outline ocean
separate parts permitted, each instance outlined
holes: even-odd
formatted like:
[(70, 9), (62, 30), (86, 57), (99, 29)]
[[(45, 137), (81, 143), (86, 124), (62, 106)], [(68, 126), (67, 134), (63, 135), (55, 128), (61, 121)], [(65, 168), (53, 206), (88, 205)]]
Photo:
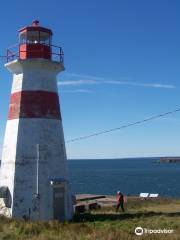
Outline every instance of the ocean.
[(115, 159), (93, 160), (68, 160), (69, 172), (72, 192), (75, 194), (89, 193), (90, 194), (110, 194), (115, 195), (118, 189), (126, 195), (138, 195), (142, 192), (153, 193), (159, 193), (160, 196), (169, 197), (180, 197), (180, 163), (156, 163), (159, 158), (130, 158), (128, 159)]

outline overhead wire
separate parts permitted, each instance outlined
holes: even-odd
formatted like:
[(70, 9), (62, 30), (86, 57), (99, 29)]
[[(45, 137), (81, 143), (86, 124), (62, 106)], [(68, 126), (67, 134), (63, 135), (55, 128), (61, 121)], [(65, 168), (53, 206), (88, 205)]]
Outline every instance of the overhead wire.
[(177, 109), (163, 113), (146, 118), (145, 119), (134, 122), (124, 125), (122, 125), (122, 126), (109, 129), (93, 133), (89, 135), (86, 135), (70, 139), (65, 142), (68, 143), (82, 140), (90, 138), (104, 134), (120, 130), (126, 128), (136, 125), (138, 125), (145, 122), (151, 121), (155, 119), (157, 119), (163, 117), (167, 115), (173, 114), (180, 111), (180, 108), (177, 108)]

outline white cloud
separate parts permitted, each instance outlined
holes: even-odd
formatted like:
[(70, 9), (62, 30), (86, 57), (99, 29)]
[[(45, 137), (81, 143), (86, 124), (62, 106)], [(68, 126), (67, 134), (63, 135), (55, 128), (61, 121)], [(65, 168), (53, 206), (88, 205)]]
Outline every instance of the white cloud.
[(171, 121), (169, 122), (179, 123), (180, 125), (180, 119), (179, 118), (171, 117), (163, 117), (158, 120), (160, 120)]
[(93, 91), (86, 89), (74, 89), (72, 90), (62, 90), (59, 92), (66, 93), (92, 93)]
[(104, 77), (93, 76), (81, 74), (71, 73), (65, 73), (65, 75), (77, 78), (82, 78), (96, 80), (104, 80)]
[(142, 83), (134, 82), (122, 81), (108, 80), (103, 82), (109, 84), (124, 85), (139, 87), (143, 87), (156, 88), (165, 88), (172, 89), (176, 88), (176, 86), (167, 84), (151, 83)]
[(82, 85), (89, 85), (96, 84), (100, 83), (94, 80), (90, 80), (86, 79), (88, 80), (74, 80), (60, 81), (62, 80), (58, 81), (58, 85), (62, 85), (64, 86), (67, 85), (65, 86), (69, 85), (73, 86)]
[(175, 85), (169, 84), (152, 83), (134, 82), (126, 80), (109, 80), (102, 77), (77, 74), (75, 73), (66, 73), (66, 75), (70, 76), (76, 79), (70, 80), (68, 80), (58, 81), (58, 85), (61, 86), (72, 86), (85, 85), (104, 84), (119, 85), (123, 85), (135, 87), (139, 87), (154, 88), (173, 89), (177, 88), (176, 87)]

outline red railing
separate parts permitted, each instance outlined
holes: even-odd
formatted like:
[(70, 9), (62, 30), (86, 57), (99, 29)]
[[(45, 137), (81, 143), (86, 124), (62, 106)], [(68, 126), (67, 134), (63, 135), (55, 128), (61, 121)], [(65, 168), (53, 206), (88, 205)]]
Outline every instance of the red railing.
[[(7, 49), (6, 57), (7, 61), (8, 62), (12, 61), (16, 59), (21, 59), (21, 53), (24, 53), (28, 51), (21, 50), (20, 47), (22, 45), (18, 44), (16, 45), (14, 45)], [(54, 61), (62, 63), (64, 62), (64, 53), (61, 47), (54, 45), (48, 45), (42, 44), (40, 45), (49, 46), (50, 48), (50, 50), (51, 60)], [(42, 53), (42, 52), (41, 48), (40, 50), (27, 50), (30, 51), (32, 53)]]

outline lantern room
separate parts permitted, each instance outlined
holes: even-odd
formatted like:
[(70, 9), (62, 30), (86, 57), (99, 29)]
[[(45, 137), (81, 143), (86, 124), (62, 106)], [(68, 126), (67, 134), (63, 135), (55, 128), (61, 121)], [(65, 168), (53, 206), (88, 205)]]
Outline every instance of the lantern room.
[(18, 59), (22, 60), (39, 58), (42, 59), (47, 59), (49, 60), (58, 62), (63, 64), (64, 60), (64, 54), (62, 49), (60, 46), (54, 45), (52, 43), (52, 32), (50, 29), (46, 28), (40, 26), (38, 20), (34, 20), (31, 26), (27, 26), (19, 30), (19, 40), (18, 44), (16, 44), (7, 49), (7, 62), (14, 61), (12, 60)]
[(38, 20), (34, 20), (32, 24), (33, 25), (25, 27), (19, 30), (19, 55), (20, 59), (38, 58), (51, 59), (51, 47), (52, 31), (46, 28), (40, 26)]

